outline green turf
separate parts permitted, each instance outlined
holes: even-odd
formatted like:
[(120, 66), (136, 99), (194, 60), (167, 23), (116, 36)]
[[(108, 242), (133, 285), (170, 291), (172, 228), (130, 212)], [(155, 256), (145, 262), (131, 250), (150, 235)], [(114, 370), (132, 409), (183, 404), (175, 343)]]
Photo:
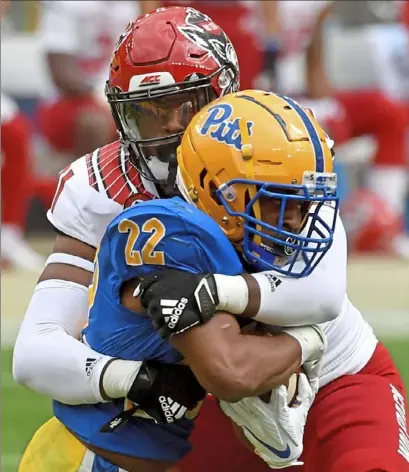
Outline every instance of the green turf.
[[(50, 400), (14, 383), (11, 374), (12, 350), (2, 350), (2, 369), (2, 463), (1, 472), (16, 472), (18, 460), (34, 432), (45, 420), (51, 416), (51, 404)], [(401, 373), (409, 390), (409, 365), (408, 361), (409, 339), (400, 339), (398, 340), (384, 340), (395, 360)]]

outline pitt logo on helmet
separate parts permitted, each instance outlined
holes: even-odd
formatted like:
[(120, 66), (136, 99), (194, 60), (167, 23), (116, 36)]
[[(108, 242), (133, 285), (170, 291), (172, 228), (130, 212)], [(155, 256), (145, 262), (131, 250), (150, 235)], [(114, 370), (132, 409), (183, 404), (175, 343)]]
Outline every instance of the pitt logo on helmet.
[(273, 270), (286, 275), (301, 277), (309, 275), (331, 246), (338, 212), (337, 180), (333, 168), (333, 153), (327, 136), (312, 115), (292, 99), (261, 91), (247, 90), (226, 96), (207, 106), (193, 118), (186, 130), (178, 151), (178, 187), (185, 198), (214, 219), (220, 226), (226, 235), (255, 270)]
[[(239, 124), (239, 117), (232, 119), (231, 118), (233, 114), (233, 107), (228, 103), (221, 103), (211, 107), (206, 111), (207, 117), (200, 129), (201, 136), (209, 135), (209, 137), (221, 143), (224, 143), (235, 148), (236, 150), (240, 151), (242, 147), (242, 139)], [(253, 121), (247, 121), (247, 128), (249, 136), (252, 135), (254, 123)]]

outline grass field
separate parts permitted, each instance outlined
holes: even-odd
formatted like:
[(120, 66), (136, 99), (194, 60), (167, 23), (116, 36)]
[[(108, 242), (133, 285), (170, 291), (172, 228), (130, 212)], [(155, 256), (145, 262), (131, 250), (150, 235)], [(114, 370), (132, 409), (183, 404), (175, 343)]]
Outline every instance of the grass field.
[[(50, 400), (16, 384), (11, 373), (13, 341), (36, 281), (38, 275), (18, 272), (2, 274), (2, 297), (1, 301), (2, 317), (2, 329), (1, 333), (2, 343), (1, 359), (2, 373), (2, 425), (1, 472), (16, 472), (21, 455), (34, 432), (43, 422), (51, 416), (51, 404)], [(409, 390), (409, 264), (378, 260), (353, 261), (349, 268), (349, 292), (351, 300), (361, 309), (379, 337), (389, 348)]]

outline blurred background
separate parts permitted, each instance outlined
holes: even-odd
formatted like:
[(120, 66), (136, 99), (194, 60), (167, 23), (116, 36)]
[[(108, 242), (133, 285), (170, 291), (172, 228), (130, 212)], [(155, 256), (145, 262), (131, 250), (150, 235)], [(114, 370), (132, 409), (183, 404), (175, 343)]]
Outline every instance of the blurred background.
[(45, 216), (55, 193), (58, 172), (78, 157), (116, 139), (115, 129), (103, 93), (110, 58), (117, 39), (129, 21), (152, 6), (190, 5), (207, 14), (225, 30), (236, 48), (240, 64), (242, 88), (267, 88), (287, 94), (312, 109), (336, 145), (336, 164), (342, 205), (341, 209), (349, 240), (349, 295), (391, 350), (409, 386), (409, 209), (408, 188), (409, 166), (409, 1), (208, 1), (175, 2), (129, 1), (2, 1), (1, 6), (1, 181), (2, 346), (3, 440), (1, 471), (16, 471), (19, 458), (32, 433), (50, 414), (49, 400), (16, 385), (11, 377), (11, 358), (14, 339), (39, 274), (52, 245), (53, 231)]

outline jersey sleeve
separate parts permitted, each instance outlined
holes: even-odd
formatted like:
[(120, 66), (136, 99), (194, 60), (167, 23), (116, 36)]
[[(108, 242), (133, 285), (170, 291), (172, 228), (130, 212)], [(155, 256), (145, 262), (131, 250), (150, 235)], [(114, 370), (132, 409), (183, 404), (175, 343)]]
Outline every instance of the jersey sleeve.
[(208, 216), (184, 202), (180, 205), (175, 205), (166, 201), (151, 201), (131, 208), (125, 211), (113, 221), (108, 230), (111, 259), (120, 282), (142, 276), (164, 267), (171, 268), (197, 273), (210, 272), (214, 273), (221, 272), (227, 275), (236, 275), (244, 271), (241, 263), (232, 245), (216, 223)]
[(69, 236), (84, 242), (89, 243), (89, 236), (88, 225), (86, 221), (83, 209), (84, 199), (84, 195), (81, 195), (79, 181), (78, 177), (70, 165), (60, 173), (58, 183), (51, 207), (47, 213), (47, 217), (51, 224), (59, 231)]
[(59, 180), (51, 207), (47, 213), (47, 217), (51, 224), (59, 231), (73, 238), (83, 242), (93, 247), (97, 248), (108, 225), (121, 210), (122, 206), (107, 198), (107, 196), (97, 191), (90, 186), (86, 161), (86, 157), (82, 157), (59, 173)]

